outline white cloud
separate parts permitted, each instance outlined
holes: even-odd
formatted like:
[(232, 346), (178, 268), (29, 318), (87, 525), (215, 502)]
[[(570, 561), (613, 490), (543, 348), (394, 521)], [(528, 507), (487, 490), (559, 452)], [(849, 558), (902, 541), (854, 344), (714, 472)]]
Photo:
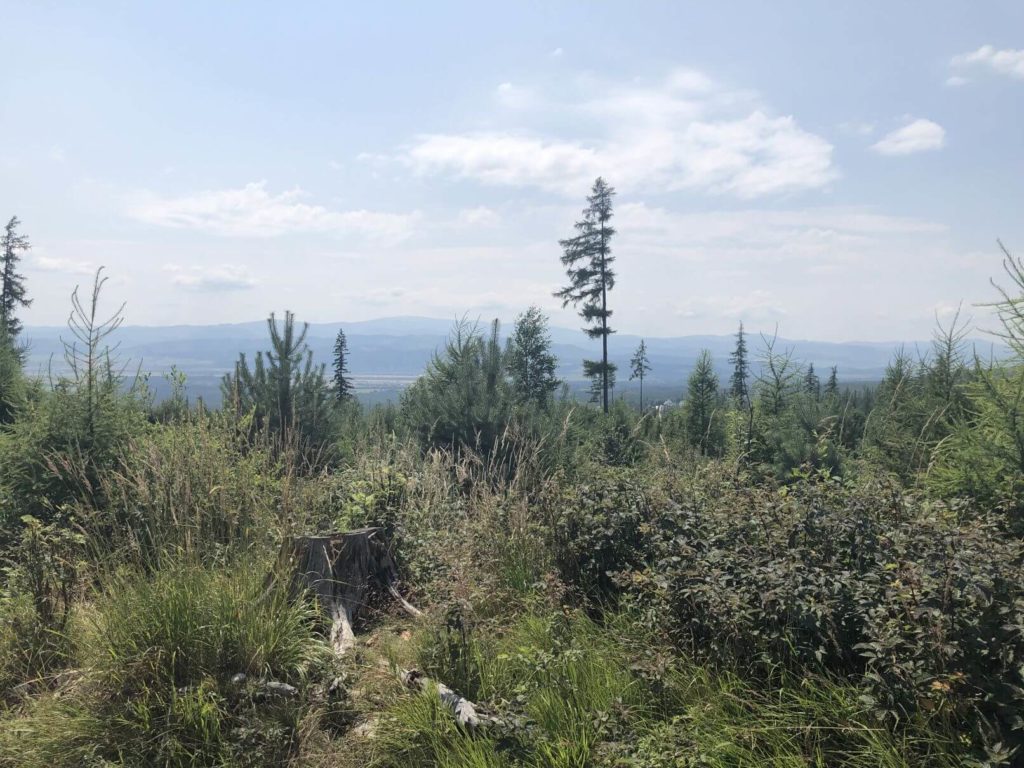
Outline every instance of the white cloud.
[[(963, 297), (968, 304), (985, 295), (987, 268), (965, 270), (956, 260), (948, 227), (933, 221), (889, 215), (873, 208), (828, 206), (783, 210), (773, 206), (686, 212), (658, 205), (620, 201), (616, 213), (618, 272), (616, 302), (630, 309), (622, 327), (643, 333), (645, 327), (659, 328), (658, 334), (723, 333), (735, 327), (735, 320), (744, 319), (750, 328), (769, 329), (778, 321), (784, 336), (816, 338), (885, 338), (890, 334), (927, 334), (935, 318), (921, 307), (944, 298)], [(871, 315), (876, 307), (886, 307), (894, 314), (886, 320)], [(933, 270), (928, 281), (917, 280), (922, 270)], [(896, 320), (907, 323), (901, 331), (893, 331)]]
[(429, 135), (421, 137), (408, 153), (407, 159), (418, 173), (450, 173), (462, 178), (471, 178), (490, 184), (521, 186), (526, 185), (577, 191), (580, 179), (590, 178), (597, 159), (595, 151), (570, 143), (546, 142), (540, 139), (497, 133), (454, 135)]
[(945, 144), (945, 129), (935, 122), (925, 119), (917, 119), (902, 127), (889, 133), (878, 142), (872, 146), (873, 151), (886, 155), (905, 155), (923, 151), (939, 150)]
[(300, 201), (306, 194), (297, 188), (275, 195), (267, 191), (266, 182), (248, 183), (242, 188), (205, 191), (182, 197), (167, 199), (148, 195), (128, 208), (129, 215), (143, 222), (168, 227), (200, 230), (226, 236), (255, 237), (271, 237), (289, 233), (326, 233), (359, 236), (376, 241), (393, 242), (403, 239), (410, 234), (419, 218), (419, 213), (401, 214), (363, 210), (335, 211)]
[(227, 264), (207, 266), (197, 266), (185, 267), (175, 264), (167, 264), (163, 269), (169, 276), (173, 284), (186, 289), (196, 291), (212, 291), (243, 290), (253, 288), (256, 284), (256, 280), (246, 268), (236, 265)]
[(494, 226), (500, 222), (500, 216), (491, 208), (484, 206), (473, 207), (475, 208), (461, 209), (458, 213), (456, 219), (456, 225), (462, 227), (481, 227)]
[(563, 48), (557, 47), (550, 52), (549, 56), (556, 58), (563, 56), (564, 52)]
[(82, 275), (90, 275), (94, 273), (96, 268), (91, 262), (85, 261), (77, 261), (59, 257), (53, 257), (37, 254), (33, 254), (32, 266), (39, 271), (52, 272), (61, 272), (69, 274)]
[[(541, 117), (558, 112), (574, 117), (573, 123), (587, 138), (569, 138), (541, 131), (517, 130), (431, 134), (418, 137), (399, 158), (420, 174), (444, 174), (494, 185), (531, 186), (578, 197), (599, 174), (632, 192), (692, 189), (747, 198), (825, 186), (839, 175), (832, 164), (832, 146), (828, 141), (801, 128), (792, 116), (773, 116), (749, 94), (723, 89), (701, 72), (682, 69), (652, 86), (634, 83), (626, 85), (582, 81), (582, 93), (563, 100), (544, 99), (531, 92), (530, 102)], [(504, 103), (526, 104), (516, 86), (504, 82), (497, 91)]]
[(951, 66), (958, 69), (977, 67), (988, 68), (995, 73), (1019, 79), (1024, 79), (1024, 49), (1013, 49), (997, 50), (993, 45), (983, 45), (975, 51), (954, 56), (951, 61)]
[(960, 87), (969, 83), (971, 81), (967, 78), (959, 75), (955, 75), (947, 78), (944, 84), (950, 87)]

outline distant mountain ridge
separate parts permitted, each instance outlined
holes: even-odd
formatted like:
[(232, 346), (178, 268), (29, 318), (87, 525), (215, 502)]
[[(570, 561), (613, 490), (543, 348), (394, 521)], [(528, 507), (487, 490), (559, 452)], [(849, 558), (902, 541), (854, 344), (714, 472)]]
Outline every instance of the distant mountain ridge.
[[(255, 321), (233, 324), (156, 326), (123, 326), (113, 339), (119, 342), (118, 355), (152, 376), (152, 382), (159, 395), (162, 376), (174, 366), (187, 375), (192, 393), (217, 399), (219, 378), (232, 367), (240, 352), (251, 356), (268, 345), (266, 321)], [(421, 374), (436, 350), (442, 347), (456, 321), (424, 317), (402, 316), (360, 321), (310, 324), (307, 340), (316, 360), (330, 365), (334, 340), (339, 328), (344, 328), (348, 340), (351, 372), (361, 392), (400, 389)], [(827, 342), (778, 338), (776, 350), (792, 350), (795, 359), (814, 364), (823, 379), (832, 365), (837, 365), (843, 382), (878, 381), (898, 346), (925, 353), (931, 342)], [(682, 387), (700, 350), (709, 349), (722, 376), (728, 373), (728, 357), (736, 343), (733, 335), (695, 335), (674, 337), (645, 337), (652, 368), (649, 384)], [(559, 361), (559, 375), (570, 383), (581, 381), (581, 360), (598, 356), (600, 348), (579, 330), (551, 327), (552, 344)], [(26, 326), (23, 336), (29, 344), (28, 372), (44, 374), (50, 364), (56, 374), (63, 370), (61, 337), (69, 338), (66, 327)], [(619, 387), (629, 388), (628, 376), (629, 360), (642, 337), (630, 334), (613, 334), (609, 340), (609, 358), (619, 366)], [(748, 336), (751, 360), (756, 361), (762, 339), (756, 331)], [(980, 351), (994, 347), (991, 342), (976, 340)], [(480, 330), (487, 331), (487, 321), (479, 320)]]

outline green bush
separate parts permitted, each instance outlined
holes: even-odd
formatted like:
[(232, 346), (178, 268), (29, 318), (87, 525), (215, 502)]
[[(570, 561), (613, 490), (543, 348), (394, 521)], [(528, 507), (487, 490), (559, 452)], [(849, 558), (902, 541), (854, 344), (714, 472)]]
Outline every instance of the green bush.
[(1024, 658), (1024, 587), (1018, 575), (1024, 558), (1024, 543), (1004, 535), (997, 519), (987, 515), (960, 522), (954, 508), (902, 497), (896, 488), (876, 484), (857, 488), (823, 477), (776, 492), (742, 486), (723, 479), (700, 488), (675, 491), (678, 508), (661, 519), (651, 566), (628, 579), (640, 604), (665, 625), (678, 644), (697, 657), (741, 666), (765, 677), (778, 668), (828, 670), (857, 680), (878, 716), (900, 721), (924, 711), (941, 714), (952, 723), (969, 725), (976, 749), (1021, 744), (1019, 712), (1024, 704), (1024, 681), (1019, 659)]
[(652, 516), (652, 504), (649, 496), (635, 473), (625, 469), (595, 467), (588, 477), (572, 484), (557, 484), (542, 503), (551, 531), (555, 563), (563, 579), (581, 590), (584, 595), (595, 601), (608, 600), (618, 592), (618, 583), (615, 577), (620, 572), (642, 568), (650, 556), (647, 534)]
[(498, 325), (496, 320), (486, 338), (475, 325), (460, 322), (456, 325), (442, 353), (435, 354), (424, 375), (406, 390), (402, 397), (402, 413), (406, 424), (425, 446), (459, 450), (468, 448), (486, 456), (495, 449), (508, 424), (512, 405), (512, 394), (507, 381)]
[(728, 672), (712, 672), (672, 653), (659, 638), (628, 614), (606, 614), (601, 625), (578, 611), (526, 612), (507, 628), (462, 623), (465, 617), (451, 615), (445, 625), (424, 629), (417, 644), (419, 668), (472, 696), (485, 711), (496, 712), (515, 727), (497, 728), (468, 737), (456, 727), (450, 714), (430, 695), (401, 696), (385, 711), (375, 743), (376, 766), (417, 767), (434, 766), (544, 768), (624, 768), (628, 766), (707, 768), (770, 765), (844, 765), (856, 768), (904, 768), (912, 765), (953, 766), (952, 746), (919, 722), (915, 736), (899, 739), (873, 724), (856, 688), (820, 678), (799, 681), (787, 678), (769, 693)]
[(71, 662), (74, 655), (74, 640), (69, 630), (74, 602), (80, 590), (81, 573), (83, 569), (84, 537), (55, 523), (46, 525), (27, 515), (21, 522), (20, 538), (3, 570), (6, 584), (0, 595), (0, 697), (14, 701), (16, 689), (26, 694), (46, 687), (51, 675)]
[(0, 526), (28, 513), (46, 522), (59, 516), (61, 507), (81, 502), (96, 507), (107, 503), (103, 493), (103, 476), (117, 466), (125, 446), (146, 431), (146, 404), (139, 391), (123, 393), (118, 390), (120, 380), (112, 379), (97, 383), (91, 394), (72, 382), (63, 382), (22, 410), (0, 439), (0, 498), (6, 497), (6, 510), (0, 508)]
[(951, 435), (936, 447), (926, 480), (929, 489), (944, 497), (959, 497), (971, 499), (980, 505), (989, 505), (1004, 510), (1010, 522), (1019, 532), (1024, 530), (1024, 364), (978, 371), (977, 380), (967, 387), (968, 404), (965, 415), (956, 423)]
[(220, 563), (229, 552), (247, 549), (258, 543), (271, 548), (279, 543), (284, 527), (284, 462), (266, 445), (252, 445), (238, 436), (228, 419), (218, 414), (210, 416), (199, 413), (173, 425), (156, 425), (127, 439), (115, 463), (101, 476), (104, 506), (81, 511), (82, 522), (101, 549), (128, 548), (148, 566), (156, 566), (163, 556), (186, 556)]

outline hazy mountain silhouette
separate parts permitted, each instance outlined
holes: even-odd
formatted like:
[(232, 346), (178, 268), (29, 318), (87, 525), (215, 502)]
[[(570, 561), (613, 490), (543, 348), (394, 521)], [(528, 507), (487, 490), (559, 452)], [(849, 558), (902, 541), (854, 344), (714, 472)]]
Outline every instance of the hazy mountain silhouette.
[[(268, 345), (265, 320), (233, 324), (161, 326), (126, 326), (118, 330), (114, 341), (120, 342), (117, 352), (123, 362), (130, 362), (129, 370), (151, 374), (151, 383), (158, 395), (166, 389), (163, 376), (174, 365), (188, 376), (189, 392), (217, 402), (219, 378), (230, 369), (241, 351), (250, 356)], [(403, 316), (361, 321), (311, 324), (307, 339), (317, 361), (330, 364), (334, 338), (339, 328), (345, 328), (350, 354), (350, 369), (361, 395), (370, 400), (394, 394), (422, 372), (436, 350), (442, 346), (456, 320)], [(792, 350), (794, 357), (804, 363), (813, 362), (823, 379), (831, 365), (838, 365), (843, 383), (874, 381), (881, 377), (894, 351), (902, 345), (925, 354), (930, 342), (827, 342), (778, 338), (776, 350)], [(693, 335), (674, 337), (645, 337), (652, 368), (647, 382), (655, 387), (681, 390), (699, 352), (709, 349), (721, 374), (728, 370), (728, 356), (734, 347), (733, 335)], [(70, 337), (66, 327), (27, 326), (23, 335), (30, 345), (27, 370), (44, 376), (49, 369), (56, 375), (64, 371), (62, 339)], [(577, 329), (552, 327), (553, 348), (560, 361), (559, 375), (571, 384), (580, 382), (582, 358), (596, 356), (600, 350)], [(629, 334), (613, 334), (609, 341), (610, 360), (619, 366), (619, 391), (630, 388), (627, 364), (641, 337)], [(763, 342), (754, 330), (747, 336), (754, 365)], [(987, 354), (992, 343), (980, 340), (975, 344)], [(487, 322), (481, 319), (478, 326), (486, 332)]]

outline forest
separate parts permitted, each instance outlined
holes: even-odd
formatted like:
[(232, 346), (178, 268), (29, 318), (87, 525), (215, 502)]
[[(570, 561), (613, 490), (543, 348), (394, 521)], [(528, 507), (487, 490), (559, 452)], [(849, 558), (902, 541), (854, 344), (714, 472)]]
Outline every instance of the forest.
[[(0, 766), (233, 766), (547, 768), (783, 766), (1013, 766), (1024, 759), (1024, 262), (1005, 248), (993, 254), (992, 339), (1005, 354), (981, 354), (968, 341), (978, 330), (959, 318), (937, 329), (930, 350), (897, 351), (878, 384), (850, 386), (839, 369), (815, 370), (778, 343), (772, 329), (738, 330), (725, 378), (707, 352), (700, 356), (672, 409), (643, 400), (643, 380), (652, 370), (643, 341), (625, 371), (608, 361), (607, 340), (631, 310), (615, 302), (615, 253), (614, 189), (599, 177), (565, 239), (551, 245), (567, 276), (548, 296), (528, 297), (513, 326), (462, 321), (398, 403), (363, 407), (353, 391), (345, 334), (339, 331), (332, 361), (313, 359), (300, 313), (269, 314), (265, 352), (240, 359), (223, 377), (218, 408), (190, 396), (185, 376), (171, 374), (171, 395), (161, 400), (116, 343), (125, 312), (102, 269), (71, 295), (63, 374), (29, 375), (21, 316), (33, 293), (18, 263), (31, 246), (16, 217), (3, 230), (0, 326)], [(591, 397), (574, 394), (558, 378), (543, 303), (553, 296), (578, 312), (594, 356), (580, 363)], [(614, 398), (616, 381), (640, 386), (639, 402)]]

